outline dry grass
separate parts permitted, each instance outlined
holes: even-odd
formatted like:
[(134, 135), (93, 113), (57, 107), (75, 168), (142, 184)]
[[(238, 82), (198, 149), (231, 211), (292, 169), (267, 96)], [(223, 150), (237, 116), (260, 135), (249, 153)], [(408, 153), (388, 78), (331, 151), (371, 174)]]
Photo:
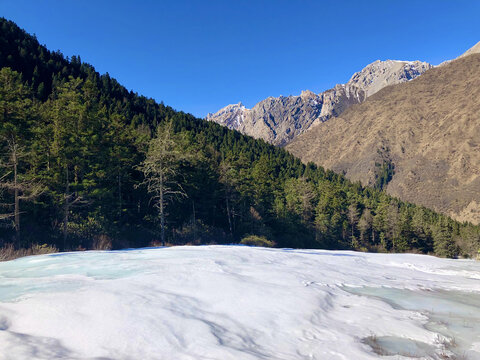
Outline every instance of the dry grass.
[(0, 261), (6, 261), (15, 259), (21, 257), (33, 255), (37, 255), (53, 253), (60, 251), (56, 248), (45, 244), (41, 245), (36, 245), (38, 244), (33, 245), (29, 248), (25, 248), (17, 249), (11, 244), (5, 244), (0, 250)]
[(372, 351), (376, 354), (382, 356), (386, 356), (390, 355), (389, 353), (385, 351), (385, 350), (378, 342), (376, 335), (372, 334), (372, 335), (362, 340), (363, 343), (371, 347)]
[(389, 160), (395, 164), (395, 174), (386, 191), (406, 201), (417, 203), (447, 214), (461, 221), (480, 223), (480, 139), (480, 64), (480, 53), (451, 62), (447, 65), (429, 70), (421, 76), (407, 83), (387, 87), (367, 99), (364, 103), (350, 107), (342, 115), (312, 128), (288, 145), (286, 149), (306, 162), (311, 161), (338, 172), (345, 172), (346, 176), (354, 181), (360, 180), (364, 185), (373, 185), (375, 178), (375, 163)]

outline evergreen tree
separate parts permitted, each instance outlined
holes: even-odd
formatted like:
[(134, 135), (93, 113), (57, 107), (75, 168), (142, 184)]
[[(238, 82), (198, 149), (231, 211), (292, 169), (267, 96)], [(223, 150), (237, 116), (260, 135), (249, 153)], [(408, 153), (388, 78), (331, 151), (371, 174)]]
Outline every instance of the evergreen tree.
[(434, 247), (435, 254), (439, 256), (453, 258), (457, 256), (458, 250), (453, 238), (451, 229), (445, 220), (444, 220), (435, 226), (433, 231)]

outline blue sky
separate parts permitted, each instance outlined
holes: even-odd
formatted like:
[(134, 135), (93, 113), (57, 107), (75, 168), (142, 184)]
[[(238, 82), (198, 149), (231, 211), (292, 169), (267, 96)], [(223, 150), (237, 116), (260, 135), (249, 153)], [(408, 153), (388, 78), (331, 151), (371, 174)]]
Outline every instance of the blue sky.
[(28, 32), (36, 34), (40, 42), (52, 50), (60, 50), (67, 56), (80, 55), (82, 60), (91, 64), (101, 73), (108, 72), (127, 88), (172, 106), (201, 117), (230, 103), (242, 102), (248, 107), (269, 96), (298, 94), (304, 89), (320, 92), (349, 79), (352, 74), (377, 59), (423, 60), (436, 64), (459, 55), (480, 40), (480, 1), (474, 0), (391, 1), (291, 0), (204, 0), (140, 1), (72, 0), (0, 0), (0, 15), (14, 21)]

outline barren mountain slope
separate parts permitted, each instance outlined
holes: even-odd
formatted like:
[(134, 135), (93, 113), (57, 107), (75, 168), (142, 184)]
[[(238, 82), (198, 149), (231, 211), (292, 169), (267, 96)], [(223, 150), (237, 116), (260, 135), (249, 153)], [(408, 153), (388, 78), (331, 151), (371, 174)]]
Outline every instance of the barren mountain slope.
[(480, 42), (478, 42), (472, 47), (460, 56), (457, 58), (460, 58), (468, 56), (473, 54), (477, 54), (480, 53)]
[(366, 98), (388, 85), (406, 82), (417, 77), (432, 67), (429, 63), (417, 61), (397, 61), (393, 60), (381, 61), (377, 60), (353, 75), (351, 79), (345, 84), (340, 84), (327, 91), (317, 94), (307, 90), (302, 92), (300, 96), (290, 96), (270, 97), (258, 103), (251, 109), (247, 109), (240, 103), (226, 106), (213, 114), (208, 114), (206, 119), (257, 138), (261, 138), (275, 145), (284, 146), (297, 136), (316, 124), (324, 122), (334, 116), (338, 116), (351, 105), (361, 103)]
[(444, 66), (432, 69), (413, 81), (384, 88), (361, 104), (352, 106), (342, 114), (341, 118), (334, 118), (313, 128), (293, 141), (286, 148), (306, 162), (311, 161), (339, 172), (345, 172), (346, 176), (354, 181), (359, 180), (364, 184), (374, 184), (379, 167), (375, 165), (390, 162), (395, 165), (395, 173), (386, 188), (387, 192), (402, 199), (424, 205), (450, 215), (457, 219), (479, 223), (480, 219), (480, 54), (474, 54), (451, 62)]

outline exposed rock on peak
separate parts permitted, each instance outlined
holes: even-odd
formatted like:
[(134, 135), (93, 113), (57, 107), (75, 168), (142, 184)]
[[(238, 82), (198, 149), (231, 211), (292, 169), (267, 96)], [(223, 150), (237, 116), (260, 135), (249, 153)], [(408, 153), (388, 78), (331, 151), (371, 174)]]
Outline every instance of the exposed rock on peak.
[(314, 125), (324, 122), (333, 116), (338, 116), (351, 105), (361, 103), (367, 98), (386, 86), (404, 82), (414, 79), (432, 67), (429, 63), (417, 61), (399, 61), (391, 60), (383, 61), (377, 60), (367, 66), (362, 70), (354, 74), (348, 83), (337, 85), (333, 88), (317, 95), (309, 90), (303, 90), (299, 96), (290, 96), (270, 97), (258, 103), (251, 109), (247, 109), (240, 103), (227, 106), (213, 114), (208, 114), (206, 119), (220, 124), (257, 138), (261, 138), (275, 145), (283, 146), (287, 144), (298, 135), (304, 132)]
[(359, 72), (355, 73), (346, 85), (351, 87), (355, 86), (364, 91), (366, 97), (370, 96), (387, 86), (408, 81), (418, 77), (433, 66), (425, 62), (415, 61), (406, 61), (390, 60), (382, 61), (378, 60), (366, 66), (366, 67)]
[(221, 109), (217, 112), (213, 114), (209, 113), (205, 119), (209, 120), (215, 119), (216, 122), (231, 129), (240, 129), (244, 121), (244, 115), (247, 110), (243, 104), (241, 102), (229, 105)]
[(309, 90), (304, 90), (302, 91), (300, 96), (303, 98), (310, 98), (318, 96), (313, 92)]

